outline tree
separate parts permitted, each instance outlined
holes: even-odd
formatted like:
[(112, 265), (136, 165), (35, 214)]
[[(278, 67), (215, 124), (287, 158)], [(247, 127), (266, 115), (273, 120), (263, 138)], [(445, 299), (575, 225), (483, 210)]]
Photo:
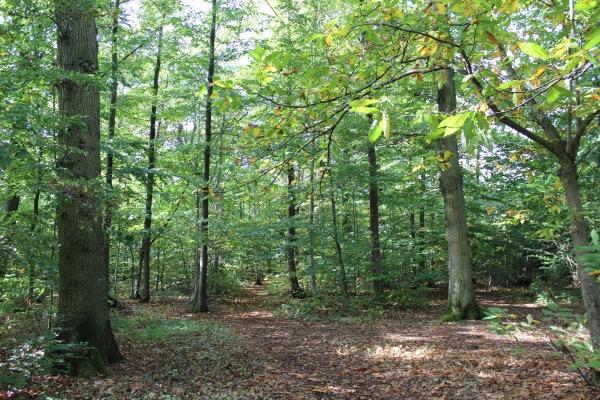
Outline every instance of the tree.
[[(472, 275), (471, 254), (467, 230), (465, 203), (463, 188), (463, 178), (459, 158), (458, 141), (456, 135), (446, 135), (439, 140), (440, 154), (442, 161), (440, 173), (440, 186), (444, 201), (446, 220), (446, 237), (448, 248), (448, 304), (443, 320), (468, 319), (476, 319), (481, 317), (481, 313), (475, 301), (472, 284)], [(456, 106), (456, 94), (453, 69), (447, 68), (443, 73), (443, 84), (438, 93), (438, 107), (441, 112), (448, 114), (455, 112)]]
[(150, 116), (150, 127), (148, 139), (148, 167), (146, 177), (146, 193), (145, 212), (143, 236), (140, 251), (140, 263), (142, 271), (143, 289), (139, 295), (139, 279), (138, 282), (138, 292), (136, 295), (143, 302), (148, 302), (150, 299), (150, 264), (152, 237), (152, 215), (156, 161), (156, 141), (158, 133), (157, 124), (157, 117), (159, 81), (161, 66), (161, 56), (163, 41), (163, 26), (161, 25), (158, 31), (158, 44), (154, 69), (152, 96), (152, 102)]
[(77, 373), (104, 372), (106, 363), (118, 361), (121, 357), (112, 332), (106, 298), (108, 289), (108, 278), (104, 262), (104, 235), (102, 229), (102, 215), (98, 198), (98, 180), (100, 169), (100, 100), (98, 87), (94, 77), (98, 69), (98, 49), (95, 10), (91, 2), (82, 3), (78, 1), (66, 0), (56, 3), (55, 16), (58, 30), (56, 55), (57, 65), (63, 72), (63, 76), (57, 84), (59, 111), (62, 122), (57, 138), (59, 149), (57, 173), (61, 180), (58, 196), (57, 224), (59, 248), (59, 294), (58, 319), (61, 340), (73, 343), (86, 342), (96, 350), (75, 366)]
[[(108, 142), (109, 147), (106, 157), (106, 183), (109, 190), (113, 190), (113, 172), (114, 158), (113, 143), (115, 135), (118, 93), (118, 42), (117, 40), (119, 28), (120, 4), (120, 0), (115, 0), (112, 8), (111, 45), (111, 72), (110, 95), (110, 105), (108, 127)], [(112, 198), (110, 198), (107, 203), (104, 218), (105, 244), (104, 258), (106, 273), (109, 274), (111, 234), (113, 211), (112, 202)], [(109, 197), (112, 197), (113, 193), (109, 193)]]
[(209, 62), (207, 76), (207, 83), (205, 117), (205, 132), (204, 153), (202, 173), (202, 190), (197, 192), (197, 204), (201, 206), (201, 219), (199, 232), (196, 233), (200, 236), (201, 244), (201, 248), (195, 252), (200, 256), (196, 261), (196, 276), (194, 282), (194, 293), (192, 299), (192, 311), (197, 312), (208, 312), (208, 306), (207, 281), (208, 269), (208, 236), (209, 216), (210, 170), (212, 127), (212, 97), (214, 84), (215, 64), (215, 49), (217, 22), (218, 5), (216, 0), (212, 0), (211, 18), (209, 40)]

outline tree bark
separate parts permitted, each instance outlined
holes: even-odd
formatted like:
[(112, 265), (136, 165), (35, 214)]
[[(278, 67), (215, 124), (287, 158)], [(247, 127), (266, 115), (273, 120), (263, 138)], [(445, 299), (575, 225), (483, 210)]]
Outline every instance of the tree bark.
[[(449, 263), (448, 268), (449, 281), (448, 292), (448, 303), (443, 320), (477, 319), (481, 317), (481, 312), (475, 301), (472, 283), (472, 270), (470, 246), (468, 241), (466, 215), (462, 171), (459, 162), (458, 143), (456, 135), (442, 137), (439, 142), (440, 154), (443, 159), (440, 172), (440, 186), (443, 197), (446, 217), (446, 231)], [(444, 71), (445, 81), (442, 87), (438, 92), (438, 107), (440, 111), (449, 114), (454, 112), (456, 108), (456, 96), (453, 70), (449, 68)]]
[(161, 25), (159, 30), (157, 56), (155, 65), (153, 81), (152, 102), (150, 118), (150, 126), (148, 146), (148, 170), (146, 178), (146, 192), (145, 213), (143, 237), (140, 253), (140, 262), (142, 266), (142, 277), (143, 285), (140, 302), (148, 302), (150, 299), (150, 263), (152, 218), (152, 214), (154, 183), (154, 171), (156, 167), (156, 149), (155, 144), (157, 133), (157, 98), (159, 87), (159, 79), (161, 67), (161, 58), (163, 35), (163, 28)]
[(577, 259), (577, 271), (580, 282), (585, 308), (589, 317), (587, 324), (592, 342), (593, 347), (600, 350), (600, 286), (595, 277), (587, 273), (581, 258), (586, 252), (583, 247), (589, 246), (589, 232), (586, 221), (583, 214), (583, 209), (575, 161), (566, 157), (560, 162), (560, 166), (559, 176), (564, 189), (570, 214), (570, 229)]
[(313, 153), (311, 156), (310, 183), (309, 227), (308, 231), (309, 237), (309, 259), (310, 281), (311, 294), (315, 295), (318, 294), (318, 289), (316, 277), (315, 252), (315, 234), (314, 225), (315, 203), (315, 188), (314, 184), (315, 172), (315, 158), (316, 142), (313, 141), (312, 148)]
[(369, 142), (368, 147), (369, 175), (369, 201), (370, 223), (371, 245), (371, 269), (374, 295), (379, 295), (383, 294), (384, 288), (383, 273), (381, 265), (381, 254), (379, 232), (379, 218), (378, 195), (378, 170), (375, 145)]
[(297, 277), (296, 260), (296, 231), (295, 222), (297, 209), (295, 201), (295, 170), (291, 160), (288, 166), (288, 183), (287, 187), (288, 193), (288, 223), (289, 225), (287, 235), (286, 252), (291, 296), (295, 298), (302, 297), (303, 293)]
[(340, 284), (342, 292), (346, 297), (349, 294), (348, 291), (347, 279), (342, 250), (340, 242), (339, 233), (339, 229), (337, 221), (337, 212), (335, 196), (334, 188), (332, 183), (330, 198), (331, 204), (332, 221), (333, 237), (335, 245), (338, 262), (338, 266), (340, 269)]
[(112, 195), (113, 183), (113, 164), (114, 156), (112, 148), (115, 134), (116, 122), (116, 112), (118, 89), (118, 66), (117, 37), (119, 24), (120, 0), (114, 0), (111, 39), (111, 75), (110, 98), (110, 105), (108, 125), (108, 146), (106, 164), (106, 183), (110, 193), (109, 198), (106, 204), (104, 223), (105, 240), (104, 249), (104, 259), (107, 276), (109, 275), (111, 234), (113, 207)]
[(215, 65), (216, 18), (217, 14), (217, 0), (212, 0), (211, 20), (209, 42), (209, 58), (206, 101), (205, 118), (205, 135), (203, 169), (203, 181), (201, 205), (202, 219), (201, 217), (200, 232), (201, 246), (199, 259), (200, 263), (196, 265), (196, 273), (192, 303), (192, 312), (208, 312), (207, 278), (208, 272), (208, 235), (209, 213), (209, 191), (210, 169), (212, 125), (212, 97), (214, 81)]
[(89, 354), (85, 361), (78, 361), (74, 367), (73, 373), (89, 375), (105, 371), (106, 362), (117, 362), (121, 357), (111, 329), (107, 299), (108, 281), (104, 261), (104, 235), (102, 231), (102, 215), (95, 185), (98, 180), (100, 169), (100, 99), (98, 87), (78, 79), (69, 79), (70, 74), (94, 76), (98, 70), (98, 55), (97, 30), (94, 17), (95, 11), (75, 0), (68, 0), (57, 3), (55, 13), (58, 30), (56, 63), (59, 68), (66, 72), (58, 83), (59, 113), (66, 125), (58, 132), (57, 139), (60, 153), (57, 162), (57, 171), (61, 184), (58, 194), (57, 224), (59, 248), (59, 291), (58, 320), (61, 340), (68, 342), (86, 342), (97, 350), (96, 354)]

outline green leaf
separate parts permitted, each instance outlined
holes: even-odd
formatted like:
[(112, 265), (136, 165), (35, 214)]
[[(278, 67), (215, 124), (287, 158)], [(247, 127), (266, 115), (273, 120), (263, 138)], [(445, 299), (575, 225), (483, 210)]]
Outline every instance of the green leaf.
[(519, 42), (519, 47), (524, 53), (530, 56), (535, 58), (544, 59), (544, 60), (549, 58), (548, 52), (539, 45), (535, 43), (531, 42)]
[(588, 40), (584, 46), (584, 50), (589, 50), (599, 44), (600, 44), (600, 28), (597, 28), (593, 33), (588, 36)]
[(366, 107), (372, 105), (372, 104), (376, 104), (380, 102), (380, 100), (376, 99), (360, 99), (352, 101), (348, 104), (353, 108), (362, 107)]
[(510, 80), (512, 81), (508, 81), (498, 86), (499, 89), (504, 90), (514, 87), (522, 83), (522, 81), (518, 80)]
[(598, 1), (594, 0), (583, 0), (577, 2), (574, 7), (575, 11), (585, 11), (590, 10), (596, 7)]
[(546, 99), (548, 103), (553, 103), (560, 97), (561, 93), (556, 87), (552, 87), (547, 91), (546, 95)]
[(444, 136), (448, 136), (460, 131), (463, 127), (469, 114), (467, 113), (461, 113), (463, 114), (458, 114), (450, 116), (441, 121), (438, 127), (441, 128), (445, 128), (444, 132)]
[(255, 49), (251, 52), (250, 51), (250, 56), (256, 61), (260, 61), (265, 53), (265, 49), (257, 45)]
[(596, 245), (600, 242), (600, 236), (598, 232), (594, 229), (593, 229), (590, 234), (591, 238), (593, 244)]
[(350, 111), (351, 111), (363, 114), (371, 114), (375, 113), (379, 111), (377, 108), (371, 107), (362, 106), (358, 106), (350, 109)]
[(379, 120), (380, 121), (374, 120), (371, 129), (368, 136), (368, 140), (372, 143), (376, 142), (382, 134), (384, 129), (385, 123), (384, 117)]
[(388, 115), (384, 110), (382, 113), (383, 129), (383, 133), (386, 139), (390, 138), (391, 132), (391, 126), (390, 119)]

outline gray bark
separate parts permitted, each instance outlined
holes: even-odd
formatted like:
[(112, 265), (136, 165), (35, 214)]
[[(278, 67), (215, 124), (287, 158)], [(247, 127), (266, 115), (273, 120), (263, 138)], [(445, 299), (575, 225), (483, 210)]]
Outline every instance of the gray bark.
[[(441, 165), (440, 178), (440, 186), (443, 197), (446, 219), (446, 231), (448, 251), (448, 273), (449, 277), (448, 296), (448, 303), (444, 319), (448, 320), (463, 319), (475, 319), (481, 317), (481, 312), (475, 301), (473, 292), (471, 254), (467, 231), (467, 227), (462, 170), (459, 162), (458, 141), (456, 135), (442, 137), (439, 142), (440, 153), (444, 160)], [(440, 111), (449, 114), (454, 112), (456, 108), (456, 96), (453, 71), (449, 69), (444, 70), (445, 81), (442, 87), (438, 92), (438, 107)]]
[[(59, 248), (59, 290), (58, 319), (61, 339), (68, 342), (87, 342), (97, 350), (97, 355), (89, 357), (86, 363), (78, 362), (75, 373), (104, 372), (106, 362), (114, 362), (121, 358), (111, 327), (107, 300), (108, 280), (104, 263), (104, 235), (102, 229), (102, 214), (94, 186), (98, 179), (100, 171), (100, 99), (98, 87), (79, 79), (69, 79), (66, 74), (58, 83), (59, 113), (65, 124), (57, 136), (60, 153), (57, 162), (57, 171), (61, 184), (58, 194), (57, 225)], [(82, 76), (94, 76), (98, 69), (98, 55), (97, 30), (94, 18), (95, 10), (84, 7), (77, 0), (58, 2), (55, 10), (58, 32), (56, 61), (59, 69)]]

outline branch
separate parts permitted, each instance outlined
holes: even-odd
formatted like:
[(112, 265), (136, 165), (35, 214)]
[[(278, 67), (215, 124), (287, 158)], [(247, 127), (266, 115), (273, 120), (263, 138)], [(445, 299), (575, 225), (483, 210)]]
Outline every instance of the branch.
[[(531, 140), (537, 143), (555, 155), (556, 151), (552, 143), (544, 138), (536, 134), (527, 128), (521, 125), (508, 116), (504, 115), (504, 112), (494, 103), (490, 100), (485, 99), (487, 106), (493, 111), (495, 115), (500, 115), (497, 120), (507, 126)], [(469, 59), (465, 53), (461, 52), (466, 66), (469, 73), (473, 76), (471, 80), (480, 94), (483, 94), (483, 86), (475, 76), (473, 73), (473, 69)]]
[(600, 109), (599, 109), (589, 115), (583, 120), (581, 122), (579, 127), (572, 138), (572, 140), (569, 140), (567, 144), (567, 153), (574, 158), (578, 152), (582, 137), (583, 137), (586, 132), (587, 127), (592, 123), (596, 116), (600, 115)]

